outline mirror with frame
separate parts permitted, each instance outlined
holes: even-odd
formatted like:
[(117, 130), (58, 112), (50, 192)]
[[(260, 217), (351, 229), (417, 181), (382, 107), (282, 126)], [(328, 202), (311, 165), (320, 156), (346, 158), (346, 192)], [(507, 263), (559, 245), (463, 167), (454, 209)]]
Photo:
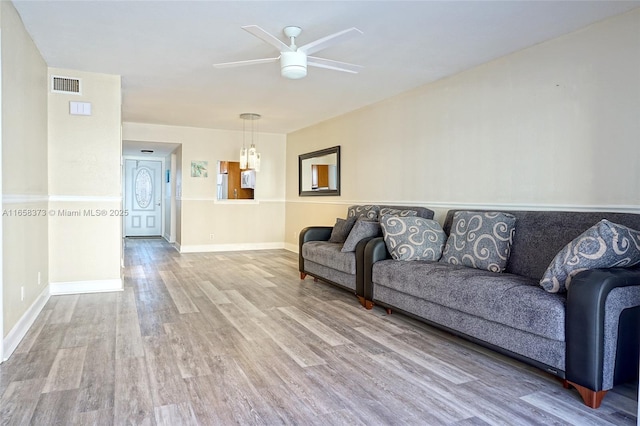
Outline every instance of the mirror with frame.
[(299, 155), (299, 196), (325, 195), (340, 195), (340, 146), (335, 146), (330, 148)]

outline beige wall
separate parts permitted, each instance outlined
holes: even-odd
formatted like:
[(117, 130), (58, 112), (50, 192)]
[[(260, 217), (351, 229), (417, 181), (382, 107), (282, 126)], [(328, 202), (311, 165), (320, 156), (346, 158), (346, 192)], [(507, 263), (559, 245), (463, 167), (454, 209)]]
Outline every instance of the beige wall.
[[(208, 251), (232, 249), (282, 247), (284, 230), (285, 158), (285, 135), (264, 133), (258, 135), (256, 146), (262, 157), (261, 170), (256, 177), (255, 201), (231, 201), (217, 202), (216, 197), (217, 186), (216, 169), (217, 161), (228, 160), (237, 161), (242, 143), (242, 132), (221, 130), (132, 123), (123, 123), (123, 140), (181, 143), (177, 161), (178, 172), (176, 177), (178, 198), (177, 209), (180, 215), (176, 231), (177, 242), (183, 251)], [(190, 165), (193, 160), (208, 161), (209, 171), (207, 178), (190, 177)]]
[[(120, 279), (121, 229), (122, 224), (119, 216), (110, 216), (112, 211), (121, 209), (121, 89), (119, 76), (50, 68), (49, 74), (82, 79), (82, 95), (49, 93), (49, 180), (50, 208), (56, 215), (49, 218), (49, 240), (50, 280), (54, 289), (56, 284), (66, 288), (72, 283), (82, 283), (88, 292), (106, 282), (115, 282)], [(91, 102), (92, 116), (76, 116), (69, 113), (69, 101)], [(88, 212), (106, 211), (107, 216), (88, 216)], [(80, 216), (63, 216), (62, 212), (78, 212)]]
[[(23, 25), (11, 2), (2, 1), (0, 5), (0, 44), (2, 87), (0, 92), (2, 104), (1, 125), (3, 214), (2, 229), (3, 299), (3, 338), (7, 335), (44, 290), (48, 281), (47, 234), (48, 223), (46, 213), (47, 197), (47, 66)], [(41, 215), (37, 217), (14, 216), (21, 212)], [(21, 295), (21, 288), (24, 288), (24, 300)]]
[[(310, 224), (333, 224), (336, 216), (344, 216), (348, 204), (366, 202), (409, 203), (436, 207), (438, 212), (444, 212), (448, 207), (473, 204), (494, 206), (563, 208), (593, 206), (640, 208), (640, 84), (640, 9), (502, 58), (362, 109), (290, 134), (287, 139), (287, 188), (286, 241), (289, 247), (296, 244), (295, 233)], [(335, 145), (341, 145), (342, 174), (342, 197), (297, 197), (297, 155)]]

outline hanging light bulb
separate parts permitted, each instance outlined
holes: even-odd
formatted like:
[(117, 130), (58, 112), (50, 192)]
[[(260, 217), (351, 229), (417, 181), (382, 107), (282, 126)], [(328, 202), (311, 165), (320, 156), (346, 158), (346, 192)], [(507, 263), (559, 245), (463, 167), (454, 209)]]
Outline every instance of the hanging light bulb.
[[(255, 136), (254, 125), (254, 121), (261, 118), (260, 114), (252, 113), (244, 113), (239, 115), (242, 120), (243, 118), (243, 146), (240, 152), (240, 169), (252, 169), (259, 172), (260, 164), (260, 155), (256, 149), (254, 140)], [(248, 150), (246, 148), (246, 140), (247, 136), (246, 121), (251, 120), (251, 125), (250, 134), (251, 144)]]
[(243, 116), (245, 114), (241, 114), (240, 117), (243, 118), (243, 144), (240, 150), (240, 156), (239, 167), (241, 170), (247, 168), (247, 158), (246, 137), (246, 121)]
[(252, 144), (248, 151), (248, 168), (251, 169), (255, 169), (256, 167), (256, 162), (257, 154), (256, 149), (254, 144)]
[(241, 169), (245, 169), (247, 168), (248, 156), (246, 147), (243, 146), (240, 150), (240, 161), (239, 168)]

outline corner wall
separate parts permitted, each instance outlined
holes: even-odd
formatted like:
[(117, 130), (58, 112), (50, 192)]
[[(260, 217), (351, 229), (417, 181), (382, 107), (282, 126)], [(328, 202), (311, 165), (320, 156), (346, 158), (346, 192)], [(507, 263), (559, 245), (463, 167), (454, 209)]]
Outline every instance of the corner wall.
[(12, 3), (4, 1), (0, 3), (0, 27), (1, 87), (0, 94), (2, 106), (0, 118), (2, 157), (2, 299), (3, 325), (2, 333), (5, 359), (12, 352), (47, 299), (48, 268), (47, 169), (47, 66), (27, 32)]
[[(372, 202), (425, 205), (441, 214), (451, 207), (472, 206), (480, 207), (577, 209), (594, 208), (640, 211), (640, 120), (640, 53), (640, 10), (636, 10), (501, 58), (401, 95), (288, 135), (287, 144), (286, 243), (289, 248), (297, 250), (296, 232), (309, 225), (332, 225), (337, 217), (344, 217), (348, 204)], [(341, 197), (297, 197), (297, 155), (341, 144)]]
[[(82, 94), (49, 93), (49, 157), (49, 253), (51, 294), (109, 291), (122, 289), (121, 270), (122, 220), (118, 212), (122, 209), (121, 184), (121, 84), (119, 76), (50, 68), (49, 75), (80, 78), (82, 82)], [(91, 102), (92, 112), (90, 116), (70, 115), (69, 101)]]

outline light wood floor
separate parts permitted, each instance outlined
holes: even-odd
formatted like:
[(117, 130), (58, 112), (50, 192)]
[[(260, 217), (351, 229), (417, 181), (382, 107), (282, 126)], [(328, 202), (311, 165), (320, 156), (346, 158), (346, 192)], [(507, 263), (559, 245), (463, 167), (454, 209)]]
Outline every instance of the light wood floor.
[(631, 385), (617, 388), (606, 396), (600, 409), (592, 410), (583, 405), (576, 392), (563, 389), (559, 381), (535, 369), (396, 314), (387, 317), (383, 309), (364, 310), (353, 295), (324, 283), (298, 280), (297, 255), (283, 250), (181, 255), (162, 240), (127, 239), (125, 292), (52, 297), (16, 352), (0, 368), (0, 423), (4, 425), (141, 424), (149, 425), (308, 424), (517, 425), (523, 424), (628, 425), (636, 424), (637, 388)]

